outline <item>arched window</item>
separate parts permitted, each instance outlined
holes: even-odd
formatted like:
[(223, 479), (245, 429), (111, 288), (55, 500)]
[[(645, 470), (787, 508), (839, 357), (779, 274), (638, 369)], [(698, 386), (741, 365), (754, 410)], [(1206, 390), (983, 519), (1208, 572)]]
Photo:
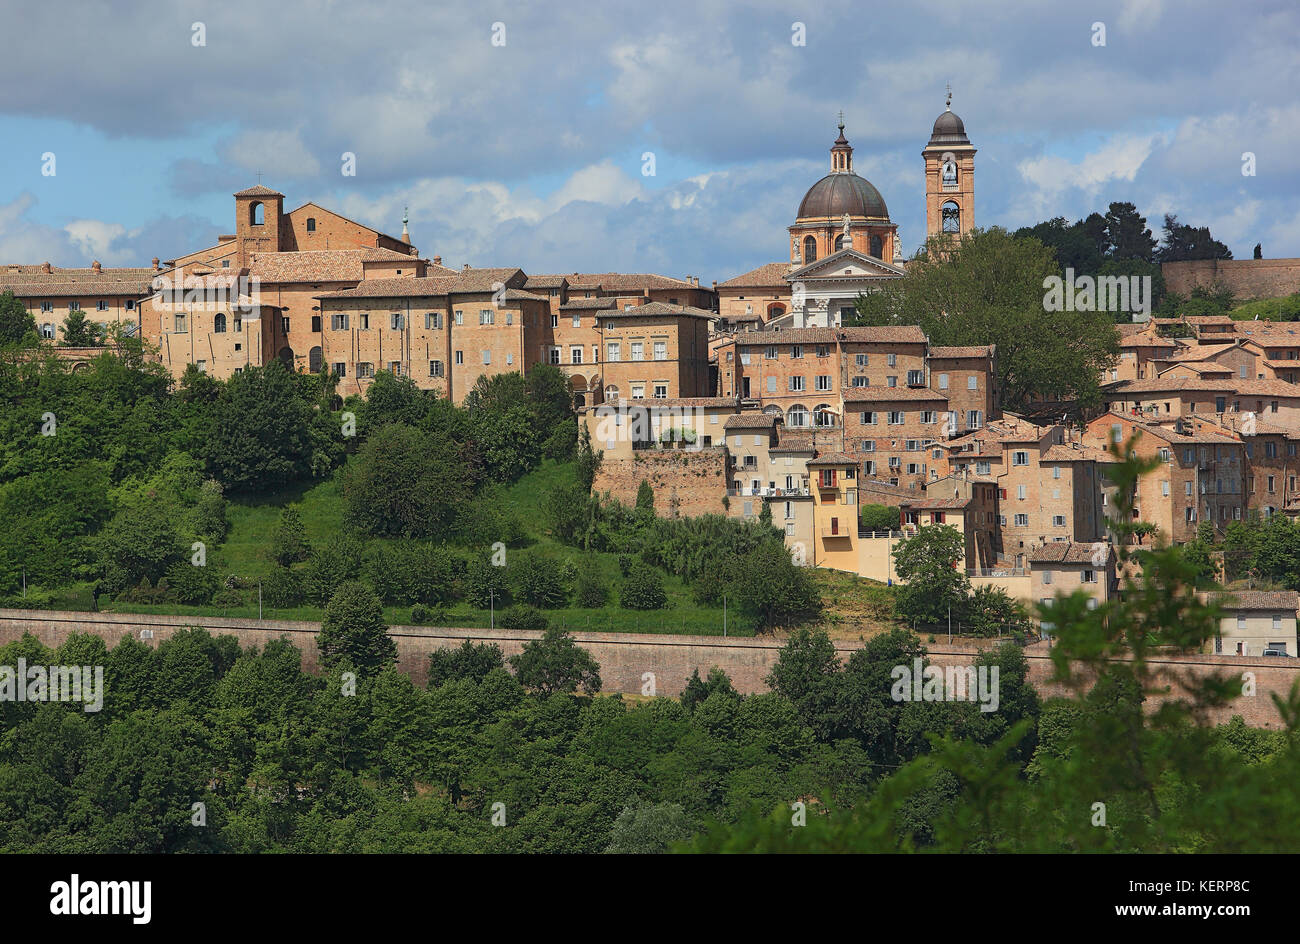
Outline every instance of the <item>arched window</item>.
[(227, 320), (225, 314), (220, 312), (215, 315), (214, 322), (214, 333), (225, 333), (227, 329)]
[(817, 257), (816, 242), (814, 236), (806, 236), (803, 242), (803, 257), (802, 262), (805, 264), (815, 261)]
[(834, 427), (836, 424), (836, 416), (829, 404), (821, 404), (814, 408), (813, 419), (813, 425), (820, 427)]
[(293, 350), (289, 347), (283, 347), (277, 354), (278, 358), (288, 371), (293, 371), (294, 367), (295, 356)]
[(870, 256), (877, 258), (883, 258), (883, 241), (881, 237), (877, 235), (873, 235), (870, 240)]
[(606, 402), (615, 402), (618, 400), (619, 392), (617, 385), (610, 385), (605, 388), (604, 397)]
[(323, 349), (319, 346), (313, 346), (309, 352), (309, 370), (312, 374), (321, 372), (323, 364)]
[(574, 397), (574, 407), (579, 410), (585, 406), (585, 394), (576, 394)]
[(316, 232), (316, 222), (315, 218), (308, 218), (306, 221), (306, 232)]
[(769, 405), (763, 409), (762, 413), (769, 415), (774, 415), (779, 418), (783, 418), (783, 411), (778, 405)]
[(960, 210), (957, 204), (953, 201), (948, 201), (942, 205), (942, 232), (949, 233), (959, 234), (961, 230), (960, 225)]
[(834, 251), (840, 251), (844, 246), (844, 235), (842, 234), (837, 235), (834, 241)]
[(808, 422), (808, 414), (805, 406), (797, 404), (790, 407), (787, 413), (786, 425), (791, 428), (799, 428), (807, 426)]
[(775, 303), (768, 306), (767, 313), (768, 320), (772, 320), (783, 316), (786, 310), (784, 305), (779, 303)]
[(262, 225), (264, 222), (264, 206), (262, 202), (257, 201), (250, 204), (249, 217), (250, 225)]

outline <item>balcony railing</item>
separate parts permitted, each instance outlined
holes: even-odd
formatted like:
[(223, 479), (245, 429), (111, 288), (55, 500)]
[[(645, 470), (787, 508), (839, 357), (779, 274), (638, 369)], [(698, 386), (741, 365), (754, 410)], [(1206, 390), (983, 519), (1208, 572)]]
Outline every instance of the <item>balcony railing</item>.
[(859, 539), (899, 539), (904, 537), (903, 532), (899, 531), (870, 531), (859, 529), (858, 534)]
[(848, 530), (844, 529), (833, 530), (829, 527), (823, 526), (820, 530), (822, 537), (845, 538), (850, 538), (855, 535)]
[(736, 488), (731, 486), (726, 492), (729, 497), (758, 497), (771, 498), (794, 497), (807, 497), (811, 495), (810, 489), (806, 487), (780, 488), (762, 487), (758, 488), (748, 487)]
[(1025, 568), (1007, 567), (999, 567), (997, 568), (967, 568), (967, 575), (970, 577), (1006, 577), (1023, 576), (1029, 573)]

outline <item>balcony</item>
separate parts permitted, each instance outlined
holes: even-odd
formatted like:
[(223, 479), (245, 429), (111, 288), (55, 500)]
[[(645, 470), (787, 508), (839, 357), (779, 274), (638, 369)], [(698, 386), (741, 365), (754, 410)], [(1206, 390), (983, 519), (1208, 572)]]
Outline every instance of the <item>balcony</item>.
[(854, 533), (844, 528), (834, 529), (828, 526), (822, 526), (819, 530), (822, 537), (827, 538), (852, 538)]
[(1028, 569), (1011, 566), (1006, 567), (988, 568), (968, 568), (967, 573), (968, 577), (979, 577), (986, 578), (1009, 577), (1025, 576), (1029, 573)]
[(726, 490), (726, 494), (730, 497), (752, 497), (773, 498), (796, 497), (809, 497), (812, 493), (808, 487), (778, 488), (763, 487), (757, 488), (747, 486), (739, 488), (731, 487)]

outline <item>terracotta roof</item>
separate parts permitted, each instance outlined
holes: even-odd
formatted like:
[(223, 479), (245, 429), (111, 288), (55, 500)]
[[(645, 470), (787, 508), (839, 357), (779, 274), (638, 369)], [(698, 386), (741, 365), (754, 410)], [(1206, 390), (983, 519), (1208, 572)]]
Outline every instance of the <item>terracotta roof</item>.
[(716, 313), (689, 306), (671, 304), (659, 302), (653, 302), (634, 307), (628, 310), (602, 310), (597, 312), (597, 318), (669, 317), (689, 317), (702, 318), (711, 320), (717, 317)]
[(846, 403), (908, 401), (947, 401), (947, 396), (941, 392), (922, 387), (873, 387), (844, 387), (843, 398)]
[[(611, 310), (610, 298), (572, 298), (560, 305), (560, 310)], [(529, 283), (525, 283), (525, 287), (530, 287)]]
[(929, 358), (934, 359), (981, 358), (992, 356), (994, 345), (981, 345), (979, 346), (965, 346), (931, 347), (929, 351)]
[(789, 289), (789, 284), (783, 276), (791, 270), (788, 262), (773, 262), (761, 266), (743, 274), (719, 283), (717, 288), (774, 288)]
[(538, 275), (534, 276), (529, 276), (524, 286), (527, 289), (545, 289), (560, 288), (567, 284), (567, 280), (565, 276), (559, 275)]
[(389, 261), (402, 262), (411, 262), (420, 261), (414, 256), (384, 248), (368, 247), (360, 250), (362, 262), (385, 262)]
[(1051, 542), (1029, 549), (1028, 560), (1032, 563), (1052, 563), (1093, 564), (1094, 554), (1099, 550), (1104, 554), (1103, 562), (1110, 557), (1110, 545), (1106, 542), (1097, 542), (1101, 545), (1100, 549), (1089, 543), (1066, 541)]
[(0, 274), (0, 292), (11, 291), (16, 298), (51, 297), (120, 296), (140, 296), (148, 294), (151, 290), (151, 280), (155, 274), (150, 269), (150, 278), (139, 281), (118, 280), (66, 282), (38, 282), (34, 283), (8, 282)]
[(775, 426), (780, 419), (778, 414), (748, 411), (729, 417), (724, 425), (726, 429), (764, 428)]
[(926, 338), (919, 326), (878, 326), (873, 327), (823, 328), (810, 328), (758, 331), (737, 336), (737, 344), (754, 347), (785, 344), (815, 344), (820, 343), (833, 344), (838, 340), (842, 343), (906, 343), (925, 344)]
[(362, 280), (355, 288), (325, 293), (315, 297), (324, 299), (430, 297), (446, 295), (457, 280), (453, 277), (439, 276), (422, 278), (406, 277), (397, 277)]
[(1092, 446), (1080, 444), (1057, 444), (1042, 452), (1040, 462), (1058, 463), (1078, 461), (1115, 462), (1115, 457), (1105, 450)]
[(815, 452), (815, 438), (811, 431), (793, 430), (783, 427), (779, 431), (777, 445), (769, 449), (769, 453), (802, 452)]
[(720, 320), (724, 320), (730, 322), (756, 322), (764, 320), (756, 313), (745, 313), (743, 314), (736, 314), (720, 315)]
[(1252, 380), (1218, 379), (1202, 379), (1198, 377), (1159, 377), (1147, 380), (1128, 380), (1111, 383), (1103, 390), (1106, 396), (1122, 396), (1134, 393), (1155, 393), (1189, 391), (1220, 392), (1227, 394), (1288, 397), (1300, 397), (1300, 386), (1274, 379)]
[(697, 398), (645, 398), (637, 400), (623, 399), (618, 400), (619, 407), (630, 407), (635, 406), (649, 408), (677, 408), (690, 407), (704, 409), (728, 408), (739, 409), (739, 398), (731, 397), (701, 397)]
[(1136, 335), (1122, 336), (1119, 345), (1121, 349), (1146, 348), (1169, 348), (1176, 349), (1182, 346), (1177, 339), (1167, 338), (1146, 334), (1138, 334)]
[(972, 498), (929, 498), (921, 495), (921, 497), (905, 500), (899, 503), (904, 506), (922, 509), (962, 509), (971, 503)]
[(360, 249), (343, 250), (312, 250), (297, 252), (256, 252), (251, 255), (250, 274), (258, 278), (262, 283), (273, 284), (287, 283), (358, 282), (365, 278)]
[(44, 270), (44, 265), (30, 265), (10, 264), (0, 266), (0, 285), (16, 284), (92, 282), (125, 282), (150, 281), (157, 273), (152, 268), (142, 267), (111, 268), (105, 267), (98, 271), (92, 268), (66, 268), (51, 266), (48, 274)]
[(1281, 610), (1295, 611), (1300, 600), (1300, 594), (1292, 590), (1277, 591), (1246, 590), (1242, 591), (1221, 591), (1210, 595), (1210, 600), (1225, 610)]
[(861, 457), (842, 452), (830, 452), (818, 455), (815, 459), (811, 460), (806, 464), (810, 466), (821, 465), (852, 465), (856, 467), (861, 460)]
[(1226, 351), (1232, 350), (1238, 346), (1236, 342), (1224, 344), (1205, 344), (1185, 347), (1170, 357), (1163, 359), (1171, 362), (1194, 361), (1202, 361), (1216, 356)]
[(1210, 364), (1187, 362), (1159, 361), (1171, 365), (1160, 370), (1156, 379), (1173, 370), (1177, 369), (1190, 370), (1202, 377), (1225, 374), (1231, 376), (1233, 372), (1230, 367), (1216, 363)]
[(260, 184), (235, 193), (234, 197), (263, 196), (269, 196), (282, 197), (285, 195)]
[(654, 289), (688, 289), (696, 287), (683, 280), (654, 274), (636, 273), (574, 273), (567, 277), (571, 286), (583, 284), (592, 284), (611, 291)]

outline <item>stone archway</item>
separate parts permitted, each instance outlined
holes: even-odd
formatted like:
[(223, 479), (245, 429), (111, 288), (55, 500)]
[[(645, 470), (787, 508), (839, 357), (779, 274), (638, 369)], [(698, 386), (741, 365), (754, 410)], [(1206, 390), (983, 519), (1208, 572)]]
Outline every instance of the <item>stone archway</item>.
[(295, 366), (295, 355), (291, 347), (285, 346), (279, 350), (277, 356), (286, 369), (292, 372)]

